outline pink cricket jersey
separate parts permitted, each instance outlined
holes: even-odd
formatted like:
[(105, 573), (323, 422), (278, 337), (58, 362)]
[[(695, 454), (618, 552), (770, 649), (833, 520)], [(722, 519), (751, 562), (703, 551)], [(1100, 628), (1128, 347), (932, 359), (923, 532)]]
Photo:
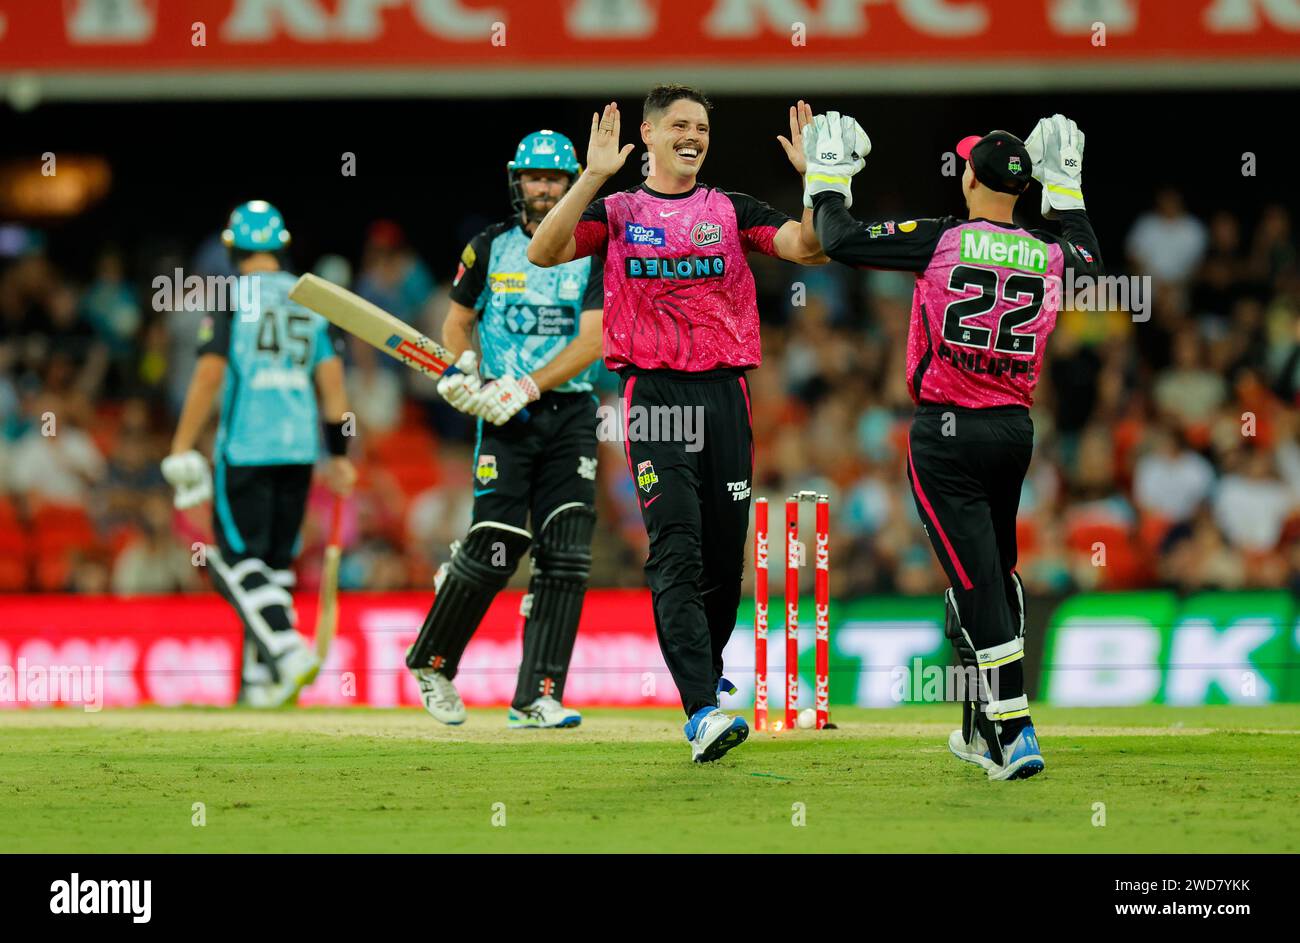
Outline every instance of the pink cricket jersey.
[(575, 233), (577, 256), (604, 254), (604, 350), (606, 366), (616, 370), (626, 366), (696, 372), (728, 367), (749, 368), (761, 363), (760, 331), (754, 279), (744, 254), (753, 250), (773, 256), (776, 231), (790, 218), (754, 198), (701, 185), (679, 195), (662, 195), (642, 186), (594, 201), (585, 211)]

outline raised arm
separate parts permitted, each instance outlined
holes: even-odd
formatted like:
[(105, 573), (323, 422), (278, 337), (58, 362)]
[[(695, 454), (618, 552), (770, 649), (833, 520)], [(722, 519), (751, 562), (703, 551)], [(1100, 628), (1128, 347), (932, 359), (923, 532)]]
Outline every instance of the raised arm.
[(578, 246), (574, 235), (583, 212), (594, 199), (605, 182), (621, 168), (635, 146), (630, 143), (620, 148), (618, 144), (621, 122), (617, 104), (612, 102), (605, 106), (603, 114), (593, 114), (586, 170), (543, 220), (531, 238), (527, 253), (529, 262), (541, 267), (549, 267), (570, 261), (577, 255)]
[(956, 222), (950, 218), (939, 219), (859, 221), (850, 214), (841, 195), (825, 191), (814, 196), (815, 225), (825, 251), (831, 259), (851, 266), (917, 272), (923, 271), (928, 265), (943, 232)]
[[(774, 247), (778, 256), (789, 261), (807, 265), (818, 265), (827, 263), (829, 259), (823, 251), (814, 226), (811, 202), (805, 199), (805, 207), (798, 224), (792, 221), (782, 225), (774, 241)], [(803, 181), (807, 169), (803, 132), (813, 121), (813, 111), (810, 103), (800, 100), (789, 108), (790, 138), (778, 135), (777, 139), (791, 164)]]

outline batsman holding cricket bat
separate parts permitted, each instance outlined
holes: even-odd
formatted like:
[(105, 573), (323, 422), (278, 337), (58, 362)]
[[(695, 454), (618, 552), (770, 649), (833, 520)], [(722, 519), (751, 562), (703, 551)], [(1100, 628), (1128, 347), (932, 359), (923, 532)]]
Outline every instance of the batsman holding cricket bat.
[[(462, 251), (442, 343), (458, 360), (440, 381), (437, 390), (450, 405), (478, 419), (474, 459), (473, 523), (436, 579), (436, 598), (407, 657), (429, 714), (445, 724), (460, 724), (467, 714), (453, 683), (463, 653), (496, 594), (505, 586), (523, 555), (531, 548), (532, 575), (523, 606), (523, 657), (507, 724), (513, 728), (565, 728), (580, 725), (581, 714), (561, 704), (589, 575), (595, 503), (597, 401), (591, 379), (601, 346), (603, 287), (600, 262), (586, 259), (548, 270), (532, 265), (525, 256), (534, 230), (581, 172), (571, 142), (565, 135), (545, 129), (524, 137), (506, 168), (514, 214), (476, 235)], [(471, 346), (476, 327), (482, 351), (482, 366)]]
[[(237, 610), (246, 632), (240, 701), (256, 708), (290, 704), (321, 668), (316, 654), (299, 633), (292, 598), (292, 563), (322, 437), (330, 457), (325, 469), (326, 482), (339, 495), (350, 492), (357, 474), (347, 457), (343, 423), (347, 406), (342, 363), (327, 320), (287, 298), (296, 278), (284, 269), (290, 237), (278, 209), (259, 199), (236, 207), (222, 236), (240, 275), (235, 309), (207, 314), (199, 328), (199, 356), (162, 474), (175, 489), (175, 506), (183, 509), (212, 499), (216, 545), (206, 554), (215, 587)], [(196, 446), (219, 395), (221, 403), (212, 470)]]

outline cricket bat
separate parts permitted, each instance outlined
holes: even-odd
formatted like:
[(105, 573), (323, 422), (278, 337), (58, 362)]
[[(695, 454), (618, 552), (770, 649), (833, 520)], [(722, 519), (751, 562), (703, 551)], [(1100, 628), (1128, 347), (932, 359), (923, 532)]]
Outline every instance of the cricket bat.
[(342, 497), (336, 496), (333, 504), (332, 519), (329, 542), (325, 551), (319, 594), (315, 641), (316, 655), (323, 664), (337, 628), (338, 618), (337, 596), (339, 568), (341, 555), (340, 531), (342, 515)]
[[(452, 353), (408, 324), (354, 293), (308, 272), (301, 276), (289, 294), (290, 299), (318, 313), (336, 326), (417, 371), (434, 378), (458, 372)], [(519, 411), (518, 418), (524, 422), (529, 418), (528, 409)]]

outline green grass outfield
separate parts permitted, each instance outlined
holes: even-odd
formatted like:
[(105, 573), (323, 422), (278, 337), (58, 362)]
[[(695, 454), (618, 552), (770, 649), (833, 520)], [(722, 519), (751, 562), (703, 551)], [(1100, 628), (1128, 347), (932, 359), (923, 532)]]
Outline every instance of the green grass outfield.
[[(1045, 773), (1025, 782), (989, 783), (980, 769), (954, 760), (944, 745), (957, 708), (933, 705), (881, 710), (837, 709), (838, 730), (758, 735), (717, 764), (692, 765), (675, 711), (591, 709), (575, 731), (507, 731), (502, 710), (474, 710), (463, 728), (442, 728), (418, 710), (309, 709), (269, 712), (187, 709), (9, 711), (0, 716), (0, 847), (17, 852), (226, 852), (665, 851), (1300, 852), (1300, 706), (1034, 710), (1047, 765)], [(206, 826), (192, 825), (194, 803), (204, 803)], [(496, 803), (504, 803), (505, 827), (492, 825)], [(1104, 803), (1105, 826), (1096, 827), (1094, 803)], [(801, 807), (806, 825), (791, 824)]]

